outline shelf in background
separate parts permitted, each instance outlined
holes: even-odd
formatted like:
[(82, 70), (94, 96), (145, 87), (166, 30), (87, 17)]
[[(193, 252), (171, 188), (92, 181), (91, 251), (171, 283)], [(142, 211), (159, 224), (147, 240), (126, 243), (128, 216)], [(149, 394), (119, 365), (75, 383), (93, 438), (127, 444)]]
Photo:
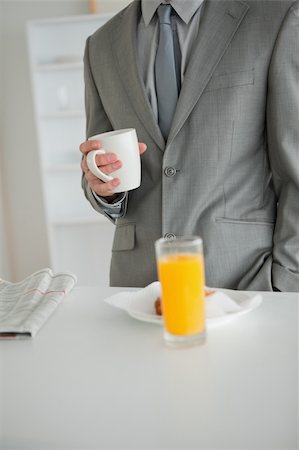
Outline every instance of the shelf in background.
[(72, 63), (49, 63), (39, 64), (35, 66), (35, 70), (39, 72), (59, 71), (72, 70), (82, 70), (83, 68), (83, 62), (74, 62)]
[[(109, 270), (114, 226), (105, 216), (95, 211), (85, 198), (81, 185), (81, 154), (78, 148), (85, 136), (84, 79), (83, 57), (87, 38), (108, 21), (113, 14), (101, 15), (63, 16), (27, 22), (28, 51), (30, 58), (30, 71), (35, 110), (36, 129), (38, 142), (40, 176), (43, 195), (47, 239), (46, 243), (49, 257), (49, 265), (55, 271), (63, 271), (65, 267), (73, 267), (79, 279), (86, 279), (86, 273), (90, 273), (89, 267), (102, 267), (99, 274), (97, 270), (89, 277), (90, 283), (101, 284), (106, 282)], [(32, 251), (39, 251), (38, 247)]]
[(47, 166), (46, 165), (45, 170), (50, 173), (54, 173), (59, 172), (57, 173), (66, 172), (76, 172), (80, 173), (81, 172), (80, 163), (79, 161), (78, 164), (73, 163), (71, 164), (66, 164)]
[(50, 224), (55, 227), (64, 226), (71, 226), (84, 225), (101, 224), (105, 223), (108, 224), (110, 223), (108, 219), (100, 214), (98, 212), (98, 216), (92, 217), (81, 217), (77, 216), (77, 217), (73, 216), (73, 217), (58, 218), (50, 220)]
[(62, 110), (64, 111), (60, 111), (52, 113), (44, 113), (39, 116), (43, 119), (55, 119), (68, 118), (85, 117), (85, 111), (83, 110)]
[(42, 19), (32, 20), (28, 22), (28, 27), (38, 27), (45, 28), (45, 26), (62, 26), (70, 24), (70, 25), (78, 23), (79, 25), (85, 22), (96, 22), (99, 26), (103, 24), (110, 19), (113, 15), (113, 13), (98, 13), (96, 14), (85, 14), (69, 16), (64, 16), (52, 18), (46, 18)]

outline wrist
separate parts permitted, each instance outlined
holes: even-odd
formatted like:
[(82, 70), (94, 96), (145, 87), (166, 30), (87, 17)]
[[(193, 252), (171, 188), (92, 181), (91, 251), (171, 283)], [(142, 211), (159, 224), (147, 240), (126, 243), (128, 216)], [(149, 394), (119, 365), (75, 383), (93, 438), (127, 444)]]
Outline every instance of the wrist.
[(125, 192), (120, 193), (116, 193), (109, 196), (99, 196), (96, 192), (91, 189), (91, 192), (93, 196), (100, 204), (105, 206), (110, 205), (111, 207), (118, 206), (122, 203), (125, 198), (126, 194)]
[(118, 194), (113, 194), (113, 195), (105, 197), (103, 197), (105, 200), (106, 201), (109, 203), (113, 203), (121, 196)]

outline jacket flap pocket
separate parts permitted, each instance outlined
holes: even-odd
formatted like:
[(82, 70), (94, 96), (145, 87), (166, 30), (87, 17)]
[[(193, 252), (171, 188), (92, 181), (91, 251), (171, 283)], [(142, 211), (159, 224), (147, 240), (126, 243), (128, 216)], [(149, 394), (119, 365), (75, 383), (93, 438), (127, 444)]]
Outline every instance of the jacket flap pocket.
[(135, 224), (133, 223), (127, 223), (123, 224), (117, 225), (115, 232), (113, 244), (112, 249), (112, 251), (117, 251), (132, 250), (135, 246)]
[(218, 223), (236, 224), (247, 225), (268, 225), (272, 226), (276, 223), (274, 219), (262, 218), (242, 219), (231, 218), (221, 217), (216, 217), (215, 220)]
[(214, 75), (211, 79), (206, 88), (206, 91), (229, 88), (231, 87), (238, 86), (254, 84), (254, 69), (250, 69), (252, 70), (234, 72), (225, 74)]

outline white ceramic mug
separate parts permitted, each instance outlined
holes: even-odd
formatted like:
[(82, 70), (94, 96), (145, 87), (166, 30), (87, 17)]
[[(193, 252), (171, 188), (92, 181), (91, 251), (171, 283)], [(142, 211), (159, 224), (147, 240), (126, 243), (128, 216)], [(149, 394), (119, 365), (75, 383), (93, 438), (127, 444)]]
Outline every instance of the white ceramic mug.
[[(102, 146), (101, 149), (90, 151), (87, 155), (87, 164), (91, 172), (100, 179), (105, 182), (111, 181), (115, 178), (120, 178), (120, 184), (112, 191), (118, 193), (134, 189), (140, 186), (141, 180), (141, 166), (138, 141), (136, 131), (136, 130), (132, 128), (130, 129), (121, 129), (92, 136), (87, 140), (96, 140), (100, 141)], [(106, 153), (111, 152), (116, 154), (118, 158), (122, 163), (122, 167), (108, 175), (102, 172), (98, 167), (95, 160), (96, 155), (101, 155)]]

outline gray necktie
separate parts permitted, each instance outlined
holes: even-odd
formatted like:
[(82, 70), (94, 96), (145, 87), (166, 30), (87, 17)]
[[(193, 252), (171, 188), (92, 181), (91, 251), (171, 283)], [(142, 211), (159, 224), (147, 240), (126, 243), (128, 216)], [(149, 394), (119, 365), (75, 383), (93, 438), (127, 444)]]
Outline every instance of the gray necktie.
[(178, 98), (178, 88), (176, 74), (175, 60), (173, 35), (170, 18), (172, 9), (171, 5), (160, 5), (157, 10), (159, 19), (160, 30), (159, 39), (159, 43), (156, 56), (155, 65), (155, 72), (156, 90), (158, 106), (158, 123), (165, 140), (167, 140)]

